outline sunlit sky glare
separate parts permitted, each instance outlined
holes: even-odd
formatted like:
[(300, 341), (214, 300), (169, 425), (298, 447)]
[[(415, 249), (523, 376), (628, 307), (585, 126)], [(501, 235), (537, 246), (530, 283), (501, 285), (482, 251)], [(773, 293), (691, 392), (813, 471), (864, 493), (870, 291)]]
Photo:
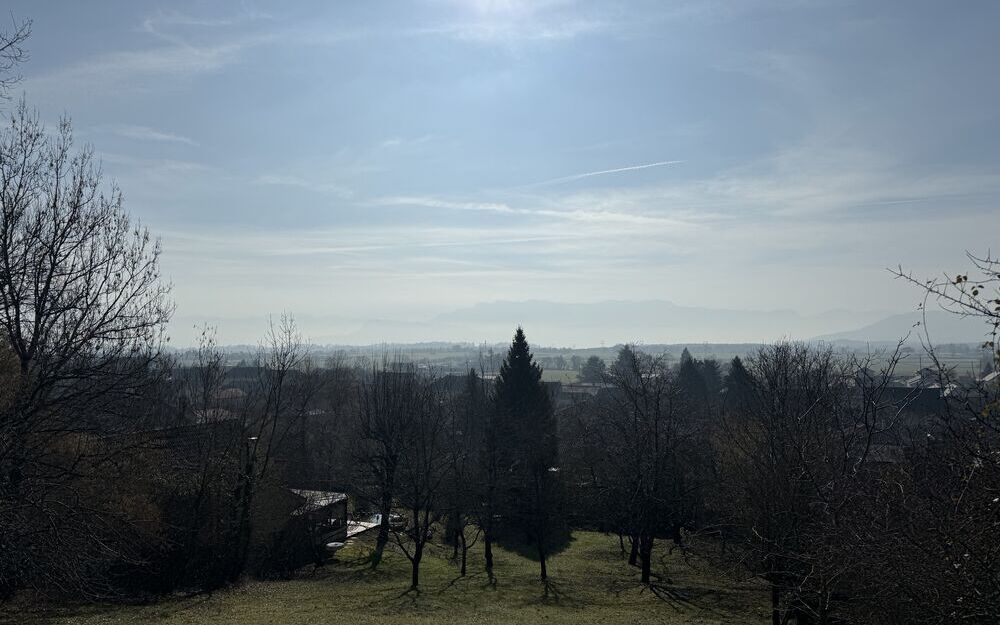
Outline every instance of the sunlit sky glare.
[[(197, 321), (218, 322), (222, 341), (252, 341), (234, 322), (288, 311), (314, 320), (313, 335), (347, 336), (360, 318), (421, 322), (443, 312), (494, 300), (667, 300), (686, 305), (811, 313), (832, 309), (899, 311), (913, 309), (919, 294), (892, 279), (885, 268), (902, 264), (924, 276), (964, 267), (964, 250), (983, 252), (1000, 240), (1000, 2), (693, 0), (689, 1), (457, 0), (334, 2), (38, 2), (17, 0), (9, 7), (15, 18), (35, 21), (22, 81), (16, 88), (51, 126), (63, 112), (72, 117), (79, 141), (90, 143), (125, 194), (128, 209), (163, 240), (163, 268), (175, 286), (174, 343), (189, 344)], [(495, 337), (440, 336), (458, 341)]]

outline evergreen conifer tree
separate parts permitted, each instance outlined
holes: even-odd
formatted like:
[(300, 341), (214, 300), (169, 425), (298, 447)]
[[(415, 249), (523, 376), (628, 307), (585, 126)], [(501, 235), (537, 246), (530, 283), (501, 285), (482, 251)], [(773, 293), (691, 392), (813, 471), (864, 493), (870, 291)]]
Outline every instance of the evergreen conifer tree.
[(722, 388), (723, 383), (720, 366), (717, 360), (711, 358), (700, 361), (699, 366), (699, 370), (705, 383), (709, 397), (710, 403), (715, 404), (714, 399)]
[(738, 408), (748, 401), (752, 392), (753, 380), (749, 371), (747, 370), (739, 356), (735, 356), (732, 360), (727, 374), (725, 383), (726, 393), (726, 403), (730, 409)]
[(700, 369), (699, 362), (692, 358), (689, 352), (685, 347), (677, 372), (677, 384), (687, 405), (690, 416), (697, 419), (705, 416), (709, 408), (707, 385)]
[(680, 364), (682, 365), (693, 360), (693, 358), (690, 353), (687, 347), (683, 348), (680, 360)]
[(595, 383), (603, 382), (606, 371), (606, 364), (601, 358), (595, 355), (588, 358), (586, 362), (582, 365), (579, 376), (580, 382)]
[(543, 371), (534, 361), (522, 327), (518, 327), (496, 381), (495, 399), (497, 412), (501, 457), (505, 459), (504, 484), (505, 499), (503, 503), (506, 529), (523, 531), (525, 537), (536, 549), (540, 564), (542, 580), (547, 578), (546, 563), (547, 543), (556, 521), (558, 461), (556, 424), (550, 397), (541, 379)]

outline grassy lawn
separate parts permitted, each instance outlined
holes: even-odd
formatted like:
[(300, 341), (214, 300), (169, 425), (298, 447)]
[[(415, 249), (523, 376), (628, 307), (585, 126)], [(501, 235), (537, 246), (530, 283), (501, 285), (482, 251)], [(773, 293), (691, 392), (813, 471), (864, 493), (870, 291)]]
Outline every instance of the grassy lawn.
[(569, 548), (551, 559), (549, 585), (538, 580), (536, 563), (500, 549), (496, 558), (497, 583), (491, 586), (482, 570), (481, 545), (476, 545), (467, 578), (458, 578), (456, 567), (446, 559), (451, 551), (441, 548), (424, 559), (421, 592), (406, 592), (409, 582), (409, 563), (401, 553), (388, 553), (380, 569), (372, 572), (363, 562), (371, 547), (362, 541), (348, 546), (334, 563), (289, 582), (252, 582), (232, 590), (192, 598), (172, 599), (145, 606), (86, 606), (52, 610), (15, 605), (19, 613), (0, 617), (2, 623), (49, 624), (143, 623), (188, 624), (238, 623), (251, 625), (266, 624), (347, 623), (353, 625), (430, 623), (601, 623), (734, 624), (766, 622), (765, 599), (762, 588), (717, 578), (675, 555), (664, 555), (658, 564), (659, 579), (652, 590), (639, 584), (637, 572), (619, 557), (617, 540), (596, 533), (577, 532)]
[(542, 376), (543, 381), (550, 382), (572, 383), (578, 381), (578, 372), (569, 370), (554, 370), (544, 369)]

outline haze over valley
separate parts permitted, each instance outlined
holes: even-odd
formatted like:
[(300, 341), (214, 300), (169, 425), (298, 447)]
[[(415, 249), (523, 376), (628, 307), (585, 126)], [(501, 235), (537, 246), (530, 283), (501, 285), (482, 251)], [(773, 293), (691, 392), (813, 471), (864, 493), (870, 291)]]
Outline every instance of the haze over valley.
[(296, 0), (5, 0), (0, 15), (0, 625), (315, 625), (529, 625), (764, 625), (998, 625), (1000, 612), (1000, 3), (995, 0)]

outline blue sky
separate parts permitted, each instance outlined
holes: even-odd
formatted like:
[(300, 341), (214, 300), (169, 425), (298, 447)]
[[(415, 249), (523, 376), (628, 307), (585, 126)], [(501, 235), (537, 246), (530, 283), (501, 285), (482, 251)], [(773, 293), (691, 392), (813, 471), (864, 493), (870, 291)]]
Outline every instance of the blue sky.
[[(885, 268), (901, 264), (923, 275), (961, 268), (965, 249), (983, 252), (997, 240), (1000, 210), (1000, 4), (993, 2), (921, 2), (731, 1), (418, 0), (409, 2), (13, 2), (13, 16), (35, 21), (19, 90), (52, 123), (63, 113), (72, 116), (79, 140), (94, 145), (107, 175), (123, 186), (128, 209), (163, 239), (163, 267), (175, 285), (174, 342), (187, 344), (197, 321), (218, 322), (223, 342), (249, 341), (269, 313), (291, 312), (311, 320), (307, 335), (375, 340), (352, 333), (362, 319), (412, 321), (484, 301), (538, 299), (571, 302), (663, 299), (686, 305), (814, 313), (831, 309), (896, 311), (913, 309), (919, 295), (891, 279)], [(581, 342), (622, 340), (610, 335), (580, 338)], [(460, 341), (503, 337), (441, 336)]]

